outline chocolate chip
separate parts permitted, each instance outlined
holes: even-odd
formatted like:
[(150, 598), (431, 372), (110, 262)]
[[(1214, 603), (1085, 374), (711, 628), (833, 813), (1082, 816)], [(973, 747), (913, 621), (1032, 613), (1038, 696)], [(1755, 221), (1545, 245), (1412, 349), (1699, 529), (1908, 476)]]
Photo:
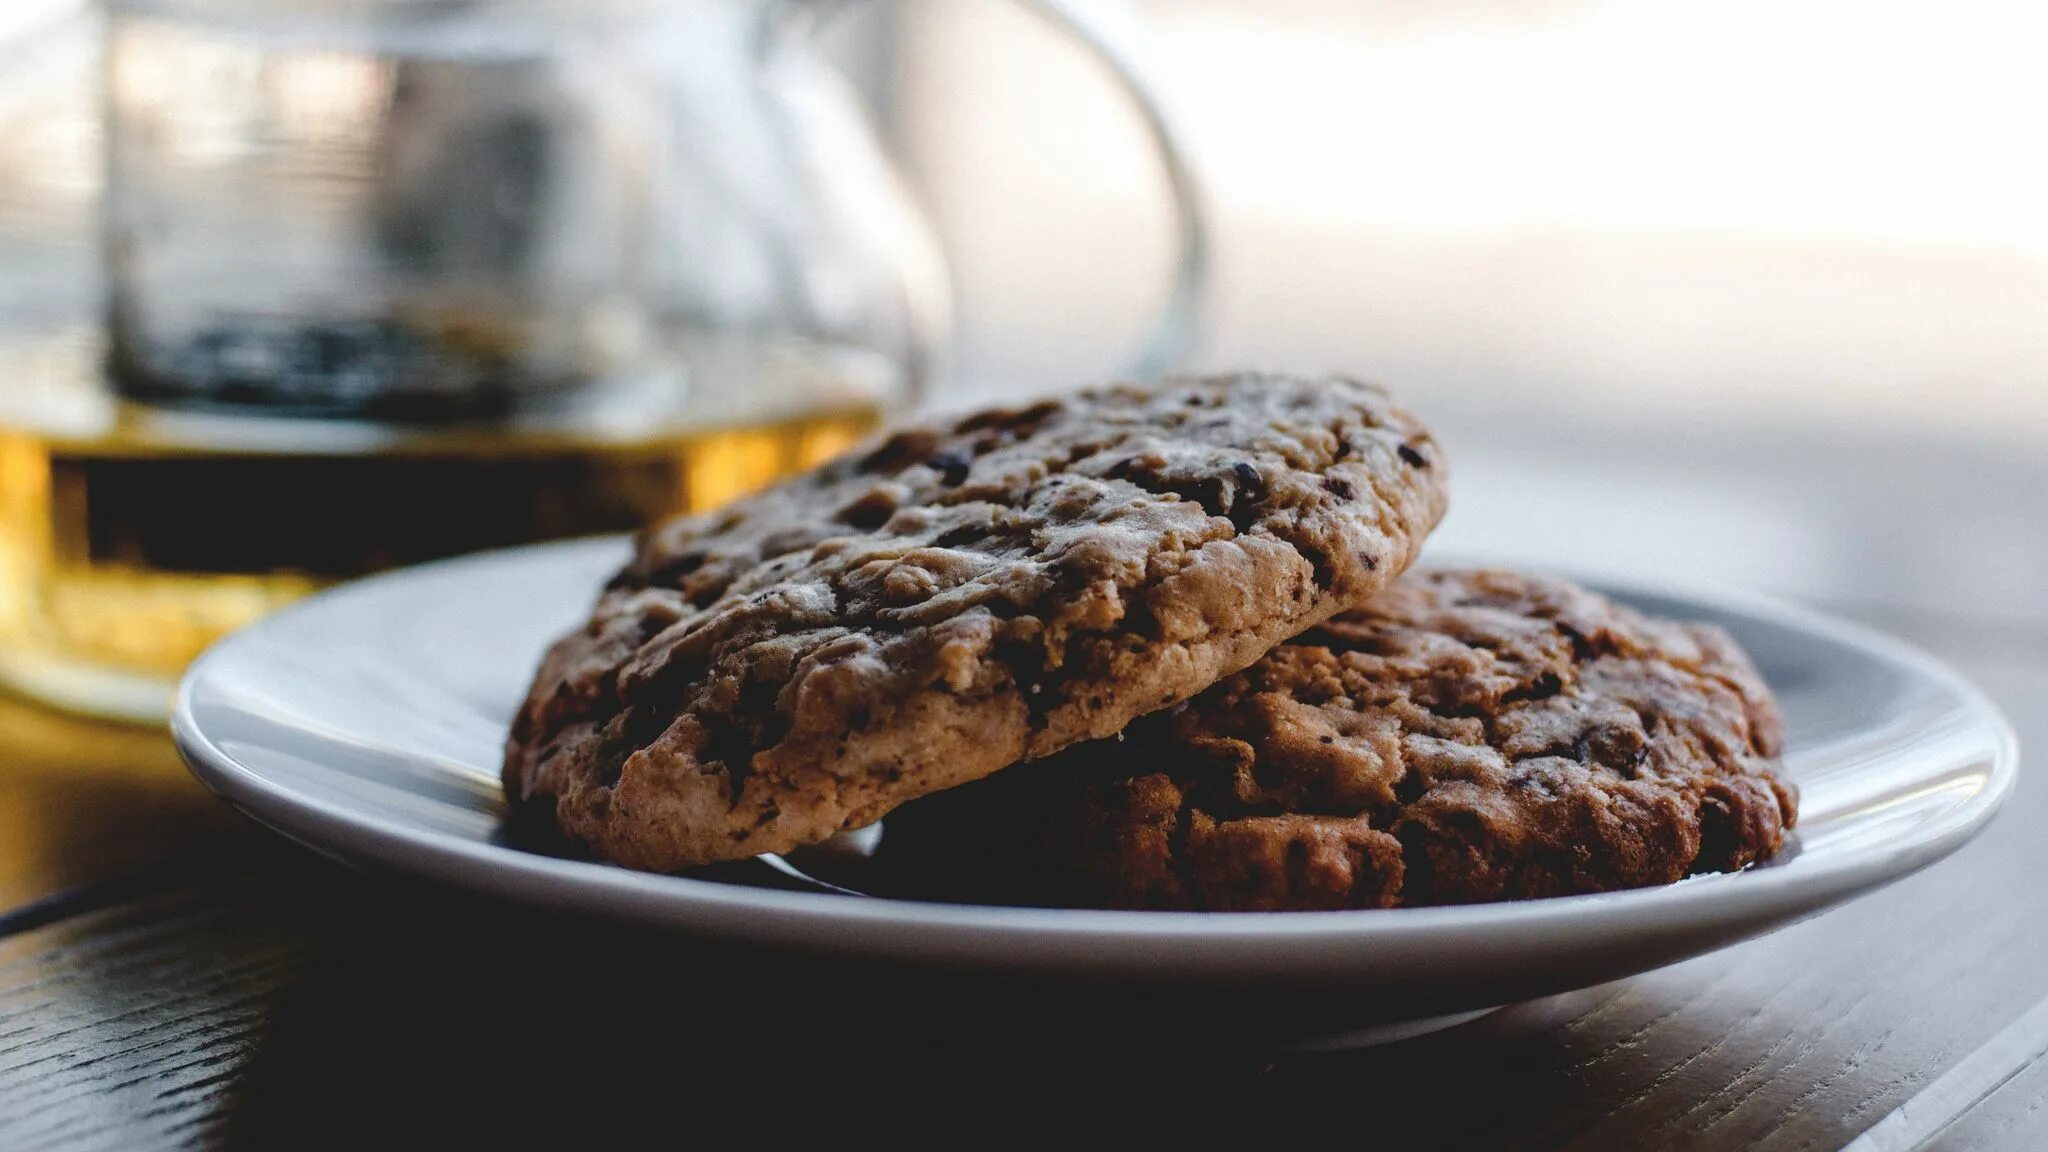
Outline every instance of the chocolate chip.
[(1327, 476), (1322, 480), (1322, 485), (1325, 490), (1341, 500), (1350, 500), (1356, 498), (1356, 488), (1348, 479), (1337, 476)]
[(954, 487), (964, 483), (968, 476), (972, 461), (967, 455), (955, 450), (950, 450), (936, 455), (926, 462), (927, 466), (940, 473), (942, 482), (949, 487)]
[(1367, 571), (1376, 571), (1379, 563), (1378, 558), (1370, 553), (1366, 552), (1359, 552), (1358, 559)]
[(1255, 466), (1246, 462), (1239, 462), (1233, 465), (1233, 470), (1241, 492), (1246, 495), (1255, 497), (1265, 492), (1265, 482), (1263, 476)]
[(1419, 450), (1409, 443), (1402, 443), (1397, 450), (1401, 459), (1413, 467), (1427, 469), (1430, 465), (1428, 458)]

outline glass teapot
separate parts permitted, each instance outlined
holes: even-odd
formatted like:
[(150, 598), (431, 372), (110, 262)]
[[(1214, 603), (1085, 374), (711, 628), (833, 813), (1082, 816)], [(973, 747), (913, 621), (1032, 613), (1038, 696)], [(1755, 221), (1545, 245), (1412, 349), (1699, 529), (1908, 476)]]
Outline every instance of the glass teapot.
[[(742, 425), (818, 410), (886, 409), (915, 401), (942, 372), (949, 341), (949, 289), (941, 253), (845, 79), (823, 62), (811, 30), (838, 3), (771, 0), (112, 0), (108, 61), (109, 157), (105, 224), (112, 378), (123, 395), (162, 404), (425, 422), (595, 407), (617, 418)], [(1207, 252), (1200, 195), (1171, 121), (1112, 22), (1088, 0), (1019, 0), (1107, 66), (1144, 119), (1175, 200), (1178, 265), (1155, 331), (1127, 371), (1143, 376), (1171, 365), (1196, 329)]]

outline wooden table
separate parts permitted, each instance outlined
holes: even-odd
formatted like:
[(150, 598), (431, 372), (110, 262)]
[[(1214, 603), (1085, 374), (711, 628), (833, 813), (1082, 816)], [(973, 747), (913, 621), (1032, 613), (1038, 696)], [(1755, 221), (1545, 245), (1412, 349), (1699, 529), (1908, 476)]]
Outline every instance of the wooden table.
[[(2026, 782), (1991, 830), (1946, 863), (1816, 920), (1664, 971), (1509, 1009), (1433, 1037), (1361, 1052), (1277, 1057), (1181, 1052), (1140, 1058), (1119, 1044), (930, 1044), (845, 1009), (851, 1000), (888, 1003), (890, 975), (858, 972), (822, 989), (777, 958), (732, 955), (696, 942), (485, 902), (412, 882), (351, 874), (245, 825), (190, 783), (162, 737), (0, 706), (0, 1148), (485, 1146), (686, 1144), (722, 1134), (780, 1143), (802, 1133), (937, 1134), (959, 1144), (988, 1135), (1257, 1137), (1262, 1145), (1314, 1125), (1361, 1147), (1768, 1148), (2048, 1148), (2048, 880), (2048, 791)], [(1685, 477), (1698, 508), (1659, 492), (1643, 521), (1670, 529), (1660, 543), (1634, 523), (1609, 556), (1769, 586), (1906, 635), (1958, 663), (2010, 712), (2027, 747), (2048, 749), (2048, 610), (2027, 595), (2048, 568), (2048, 463), (1960, 444), (1672, 435), (1663, 439), (1590, 432), (1580, 466), (1466, 437), (1473, 481), (1459, 491), (1465, 536), (1508, 531), (1515, 500), (1580, 500), (1587, 489), (1643, 494), (1642, 477)], [(1759, 544), (1731, 492), (1809, 516), (1823, 562)], [(1543, 536), (1582, 555), (1619, 513), (1587, 505)]]

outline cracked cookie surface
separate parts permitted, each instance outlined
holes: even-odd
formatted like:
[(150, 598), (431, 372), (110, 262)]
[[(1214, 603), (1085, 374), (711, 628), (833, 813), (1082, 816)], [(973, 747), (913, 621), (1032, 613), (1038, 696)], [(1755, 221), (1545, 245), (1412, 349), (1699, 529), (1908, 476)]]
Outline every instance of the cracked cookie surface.
[(1777, 773), (1782, 726), (1766, 685), (1734, 642), (1717, 628), (1651, 618), (1563, 581), (1506, 571), (1413, 571), (1386, 593), (1279, 648), (1175, 710), (1138, 721), (1120, 740), (1098, 741), (904, 808), (884, 822), (881, 865), (907, 892), (943, 898), (1112, 908), (1298, 910), (1476, 902), (1572, 894), (1670, 883), (1696, 872), (1734, 870), (1774, 854), (1796, 815), (1796, 795)]
[(907, 426), (818, 469), (725, 508), (657, 526), (602, 595), (588, 622), (549, 651), (511, 730), (502, 777), (512, 806), (622, 865), (662, 871), (782, 850), (871, 822), (902, 802), (1118, 731), (1135, 717), (1178, 703), (1292, 636), (1382, 589), (1406, 567), (1445, 508), (1445, 466), (1430, 433), (1377, 387), (1347, 379), (1242, 374), (1089, 390), (1032, 405)]

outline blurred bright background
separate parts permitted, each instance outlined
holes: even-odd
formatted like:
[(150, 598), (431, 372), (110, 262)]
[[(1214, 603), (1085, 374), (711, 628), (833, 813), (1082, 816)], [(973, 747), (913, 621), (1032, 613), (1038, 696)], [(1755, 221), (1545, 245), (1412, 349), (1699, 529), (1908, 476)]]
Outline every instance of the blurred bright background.
[[(1218, 322), (1205, 347), (1210, 361), (1359, 365), (1472, 412), (1544, 417), (1805, 419), (2003, 439), (2048, 428), (2048, 161), (2032, 143), (2048, 93), (2038, 51), (2048, 40), (2048, 11), (2014, 3), (1860, 3), (1826, 0), (1677, 5), (1631, 0), (1364, 2), (1181, 0), (1144, 5), (1159, 72), (1200, 152), (1223, 227)], [(947, 229), (965, 301), (969, 379), (1069, 377), (1104, 361), (1135, 331), (1166, 250), (1155, 178), (1138, 132), (1088, 65), (1006, 4), (915, 5), (903, 96), (908, 140)]]
[[(1651, 1), (1158, 0), (1141, 6), (1157, 66), (1198, 150), (1220, 221), (1216, 313), (1200, 361), (1357, 371), (1391, 382), (1446, 432), (1459, 478), (1443, 545), (1542, 557), (1579, 567), (1727, 579), (1813, 596), (1867, 595), (1866, 609), (1968, 604), (2048, 621), (2039, 593), (2048, 564), (2048, 159), (2034, 143), (2048, 96), (2048, 10), (1994, 0), (1945, 4), (1791, 0), (1682, 6)], [(1084, 375), (1128, 347), (1159, 290), (1168, 241), (1156, 171), (1107, 83), (1045, 31), (997, 0), (904, 6), (908, 44), (898, 84), (905, 142), (941, 223), (961, 294), (962, 384), (977, 389)], [(1885, 539), (1847, 538), (1836, 524), (1896, 523)]]
[[(2039, 494), (2048, 474), (2048, 163), (2036, 141), (2048, 94), (2048, 11), (1994, 0), (1938, 4), (1795, 0), (1681, 6), (1647, 0), (1153, 0), (1131, 6), (1133, 27), (1199, 155), (1217, 222), (1214, 315), (1197, 354), (1201, 365), (1356, 371), (1391, 383), (1446, 432), (1461, 479), (1447, 542), (1614, 570), (1680, 572), (1820, 596), (1858, 588), (1874, 607), (1961, 603), (2048, 620), (2037, 596), (2048, 555)], [(1161, 180), (1139, 129), (1105, 76), (1039, 22), (999, 0), (846, 5), (830, 32), (841, 61), (872, 97), (950, 252), (960, 341), (948, 402), (1094, 379), (1128, 356), (1163, 290), (1170, 241)], [(92, 39), (64, 23), (70, 0), (12, 0), (0, 9), (0, 301), (12, 319), (96, 299), (89, 252), (96, 153)], [(1829, 526), (1873, 519), (1899, 526), (1888, 539), (1847, 539)]]

